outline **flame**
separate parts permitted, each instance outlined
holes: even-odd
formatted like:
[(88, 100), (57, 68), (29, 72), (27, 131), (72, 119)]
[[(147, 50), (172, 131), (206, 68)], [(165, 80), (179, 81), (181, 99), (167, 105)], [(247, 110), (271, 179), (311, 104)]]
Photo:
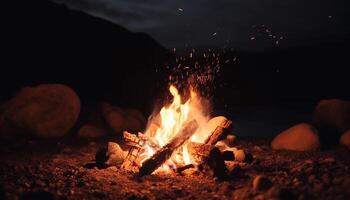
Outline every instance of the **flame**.
[(164, 146), (167, 142), (177, 134), (188, 118), (189, 111), (190, 107), (189, 108), (190, 98), (185, 104), (181, 104), (181, 98), (179, 94), (178, 95), (178, 91), (174, 86), (170, 86), (169, 90), (172, 95), (174, 98), (172, 103), (168, 108), (164, 107), (161, 109), (160, 114), (161, 120), (161, 124), (160, 128), (157, 129), (155, 137), (157, 142), (160, 146)]
[[(160, 118), (158, 124), (159, 124), (158, 128), (154, 132), (154, 129), (148, 128), (145, 133), (154, 141), (151, 141), (160, 147), (157, 149), (146, 144), (145, 150), (142, 155), (143, 159), (141, 163), (145, 160), (150, 157), (160, 148), (167, 144), (180, 130), (186, 122), (195, 119), (199, 125), (199, 128), (195, 134), (191, 137), (189, 141), (203, 143), (209, 134), (206, 130), (206, 126), (210, 116), (205, 115), (203, 102), (199, 95), (190, 87), (190, 97), (185, 103), (181, 104), (181, 97), (176, 87), (171, 85), (169, 89), (170, 92), (173, 97), (173, 100), (169, 106), (165, 106), (160, 110), (159, 115)], [(193, 164), (190, 154), (188, 150), (187, 144), (182, 146), (182, 155), (175, 154), (161, 167), (156, 171), (160, 170), (168, 171), (175, 168), (180, 164), (184, 165), (189, 164)], [(156, 123), (155, 120), (151, 120), (148, 124)]]

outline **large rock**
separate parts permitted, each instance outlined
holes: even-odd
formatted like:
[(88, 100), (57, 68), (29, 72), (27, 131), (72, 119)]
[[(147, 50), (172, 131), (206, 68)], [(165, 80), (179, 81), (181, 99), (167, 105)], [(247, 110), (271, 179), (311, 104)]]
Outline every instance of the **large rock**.
[(301, 124), (296, 125), (284, 131), (278, 135), (274, 138), (271, 144), (271, 147), (275, 150), (286, 149), (284, 150), (302, 151), (315, 150), (320, 147), (320, 143), (317, 131), (315, 128), (310, 125), (305, 123), (301, 123)]
[(70, 88), (64, 85), (58, 84), (45, 84), (34, 87), (24, 87), (17, 95), (2, 106), (0, 117), (0, 131), (3, 135), (12, 136), (16, 134), (28, 134), (36, 136), (40, 138), (56, 138), (64, 136), (74, 125), (80, 113), (80, 100), (76, 93)]
[(114, 133), (119, 134), (125, 131), (136, 133), (139, 131), (143, 131), (145, 127), (146, 123), (146, 119), (145, 118), (140, 111), (132, 109), (127, 110), (124, 110), (118, 107), (109, 105), (110, 104), (104, 104), (102, 107), (102, 112), (105, 120), (108, 126), (112, 129)]
[(314, 115), (314, 123), (318, 128), (322, 129), (324, 128), (333, 129), (340, 133), (344, 132), (349, 129), (350, 129), (350, 102), (336, 99), (333, 99), (329, 100), (324, 100), (320, 101), (315, 110)]
[(344, 133), (342, 135), (340, 138), (340, 144), (350, 147), (350, 129), (348, 130)]

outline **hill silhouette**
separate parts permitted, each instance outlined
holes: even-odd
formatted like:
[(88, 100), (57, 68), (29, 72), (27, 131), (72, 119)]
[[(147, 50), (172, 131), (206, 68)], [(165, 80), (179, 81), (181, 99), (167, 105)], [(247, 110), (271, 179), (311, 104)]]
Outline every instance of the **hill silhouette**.
[[(93, 101), (108, 100), (122, 105), (135, 106), (141, 108), (151, 104), (147, 97), (154, 95), (154, 83), (159, 77), (155, 69), (160, 66), (169, 55), (167, 50), (146, 34), (131, 32), (115, 24), (79, 11), (71, 10), (66, 7), (47, 0), (39, 0), (33, 1), (18, 0), (2, 2), (2, 7), (6, 16), (2, 36), (2, 65), (3, 69), (1, 81), (2, 100), (6, 99), (22, 86), (44, 83), (64, 83), (73, 87), (84, 100), (88, 99)], [(141, 97), (145, 99), (140, 101)]]

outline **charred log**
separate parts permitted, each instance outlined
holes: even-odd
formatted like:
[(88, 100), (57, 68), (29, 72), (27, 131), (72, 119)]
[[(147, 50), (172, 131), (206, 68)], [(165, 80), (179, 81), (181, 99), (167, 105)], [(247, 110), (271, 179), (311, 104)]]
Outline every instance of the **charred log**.
[(145, 161), (141, 167), (139, 173), (137, 175), (142, 176), (150, 174), (163, 164), (165, 161), (169, 159), (174, 152), (176, 150), (184, 144), (195, 132), (198, 128), (198, 123), (194, 120), (186, 124), (182, 130), (166, 145), (164, 146), (159, 150), (151, 157)]
[(177, 173), (181, 173), (186, 170), (188, 169), (195, 168), (195, 165), (191, 164), (187, 164), (189, 165), (185, 165), (177, 168), (176, 171)]
[(211, 149), (209, 155), (204, 159), (199, 168), (201, 169), (206, 173), (216, 177), (222, 180), (227, 179), (228, 177), (228, 175), (226, 167), (225, 162), (219, 149), (215, 147)]

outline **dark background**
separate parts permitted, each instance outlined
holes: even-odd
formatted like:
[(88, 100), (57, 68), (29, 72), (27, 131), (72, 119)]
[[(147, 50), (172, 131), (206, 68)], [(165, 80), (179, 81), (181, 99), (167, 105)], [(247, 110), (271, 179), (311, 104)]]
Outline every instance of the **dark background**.
[[(4, 101), (12, 96), (23, 86), (45, 83), (63, 83), (72, 87), (81, 98), (85, 110), (103, 100), (119, 106), (138, 108), (146, 115), (150, 114), (156, 101), (166, 93), (167, 81), (167, 71), (164, 67), (165, 63), (171, 63), (176, 56), (147, 34), (131, 32), (118, 25), (100, 18), (93, 17), (80, 11), (72, 11), (65, 6), (56, 4), (46, 0), (28, 1), (19, 0), (2, 3), (3, 18), (1, 40), (1, 91), (0, 100)], [(327, 98), (349, 99), (349, 48), (350, 39), (348, 29), (341, 26), (342, 36), (316, 40), (317, 42), (283, 46), (275, 46), (259, 51), (253, 49), (241, 50), (232, 47), (222, 54), (223, 58), (232, 60), (235, 56), (237, 60), (223, 65), (215, 83), (217, 87), (213, 94), (213, 115), (222, 114), (233, 118), (237, 125), (236, 130), (239, 135), (269, 136), (298, 122), (311, 120), (312, 111), (319, 100)], [(222, 51), (222, 47), (213, 46), (215, 50)], [(306, 34), (305, 38), (313, 37)]]

